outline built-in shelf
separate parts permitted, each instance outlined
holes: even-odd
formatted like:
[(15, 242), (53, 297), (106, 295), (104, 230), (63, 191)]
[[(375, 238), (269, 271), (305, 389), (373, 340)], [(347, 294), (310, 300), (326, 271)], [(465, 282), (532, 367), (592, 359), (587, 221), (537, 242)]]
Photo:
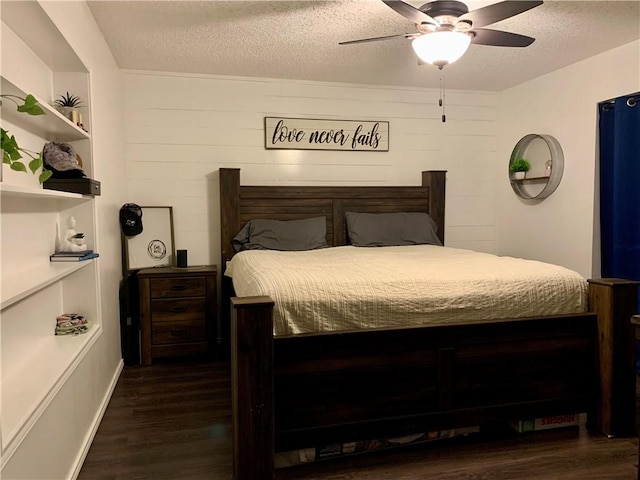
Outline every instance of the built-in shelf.
[(52, 331), (50, 336), (33, 340), (23, 360), (10, 374), (2, 377), (2, 389), (12, 394), (2, 396), (2, 424), (3, 464), (8, 461), (27, 434), (101, 333), (101, 329), (99, 325), (89, 323), (89, 331), (80, 335), (55, 336)]
[[(17, 176), (10, 172), (0, 184), (0, 197), (2, 201), (2, 271), (0, 287), (1, 391), (2, 416), (0, 428), (0, 477), (61, 478), (72, 472), (88, 449), (89, 435), (93, 431), (95, 394), (94, 361), (91, 351), (102, 332), (99, 259), (74, 262), (49, 262), (65, 218), (75, 216), (90, 240), (90, 246), (97, 245), (97, 210), (95, 197), (62, 191), (43, 189), (32, 176)], [(45, 114), (36, 116), (18, 112), (15, 103), (3, 97), (2, 124), (25, 146), (38, 152), (48, 142), (70, 143), (82, 159), (82, 168), (89, 176), (94, 172), (92, 135), (76, 125), (54, 107), (53, 98), (68, 90), (84, 100), (84, 124), (91, 130), (91, 73), (58, 27), (58, 9), (39, 1), (2, 2), (1, 15), (3, 26), (2, 54), (6, 56), (0, 77), (1, 94), (25, 98), (29, 93), (35, 97)], [(55, 336), (56, 316), (73, 311), (85, 316), (90, 324), (89, 332), (77, 335)], [(68, 411), (77, 412), (70, 419)], [(89, 366), (82, 365), (90, 358)]]
[(20, 272), (11, 276), (3, 277), (1, 289), (1, 300), (0, 310), (3, 310), (48, 286), (83, 268), (96, 260), (94, 258), (89, 260), (74, 262), (60, 262), (56, 263), (48, 262)]
[[(67, 142), (79, 140), (85, 140), (90, 138), (90, 134), (75, 125), (45, 101), (36, 97), (39, 104), (45, 112), (45, 115), (30, 115), (19, 112), (8, 98), (3, 101), (2, 114), (3, 119), (9, 122), (19, 126), (41, 137), (60, 142)], [(1, 83), (1, 90), (3, 95), (14, 95), (23, 98), (29, 93), (24, 91), (2, 76)]]
[(90, 201), (91, 197), (73, 193), (54, 190), (49, 190), (41, 188), (27, 187), (15, 185), (4, 184), (0, 184), (0, 193), (4, 199), (6, 197), (26, 198), (41, 199), (45, 200), (56, 199), (68, 200), (72, 202), (79, 202)]
[(19, 34), (21, 38), (37, 56), (41, 60), (54, 72), (88, 72), (88, 70), (64, 36), (45, 11), (40, 3), (36, 1), (10, 1), (2, 3), (2, 20), (14, 31)]

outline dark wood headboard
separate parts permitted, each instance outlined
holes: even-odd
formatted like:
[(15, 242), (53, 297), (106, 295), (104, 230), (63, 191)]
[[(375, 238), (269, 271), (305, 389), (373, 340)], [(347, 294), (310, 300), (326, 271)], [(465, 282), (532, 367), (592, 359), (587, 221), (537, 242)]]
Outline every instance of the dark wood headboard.
[(325, 216), (327, 220), (327, 243), (331, 246), (348, 245), (345, 217), (345, 211), (376, 213), (409, 211), (414, 212), (426, 212), (433, 218), (438, 227), (438, 236), (444, 245), (445, 201), (445, 185), (446, 171), (422, 171), (422, 186), (240, 186), (240, 169), (222, 168), (219, 170), (220, 192), (222, 267), (234, 254), (232, 239), (249, 220), (256, 218), (286, 220)]

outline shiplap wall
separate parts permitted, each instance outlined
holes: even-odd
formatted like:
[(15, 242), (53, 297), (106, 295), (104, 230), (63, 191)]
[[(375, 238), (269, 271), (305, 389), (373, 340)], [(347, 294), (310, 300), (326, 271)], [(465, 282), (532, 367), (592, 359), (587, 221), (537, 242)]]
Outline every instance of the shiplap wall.
[[(219, 196), (217, 170), (222, 167), (240, 167), (242, 184), (317, 185), (420, 185), (422, 170), (447, 170), (446, 245), (494, 252), (494, 201), (497, 140), (497, 94), (488, 92), (447, 91), (445, 99), (447, 122), (442, 124), (438, 90), (215, 76), (189, 75), (155, 72), (124, 71), (125, 130), (126, 134), (124, 147), (128, 201), (144, 206), (170, 205), (174, 208), (175, 247), (189, 250), (189, 265), (219, 262)], [(389, 152), (354, 152), (287, 150), (265, 150), (264, 145), (264, 116), (383, 121), (389, 121)]]

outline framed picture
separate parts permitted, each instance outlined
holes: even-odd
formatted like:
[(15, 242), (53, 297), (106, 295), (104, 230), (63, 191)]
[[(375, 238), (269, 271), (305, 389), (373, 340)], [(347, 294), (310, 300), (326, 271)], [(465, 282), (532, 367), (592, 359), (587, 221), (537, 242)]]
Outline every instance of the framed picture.
[(131, 270), (163, 266), (173, 266), (175, 257), (174, 242), (174, 232), (172, 206), (141, 206), (142, 212), (142, 233), (129, 237), (123, 235), (123, 268), (125, 273)]

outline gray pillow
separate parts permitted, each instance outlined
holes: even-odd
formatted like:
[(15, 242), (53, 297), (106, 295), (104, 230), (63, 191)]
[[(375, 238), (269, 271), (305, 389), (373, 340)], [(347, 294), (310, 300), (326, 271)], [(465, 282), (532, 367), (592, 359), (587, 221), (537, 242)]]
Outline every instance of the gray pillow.
[(286, 221), (263, 219), (256, 219), (250, 220), (234, 238), (232, 242), (235, 252), (251, 249), (264, 249), (286, 251), (298, 251), (315, 249), (327, 247), (326, 236), (326, 217), (316, 217), (303, 219)]
[(420, 212), (375, 213), (367, 213), (346, 212), (347, 230), (351, 244), (355, 246), (395, 246), (425, 244), (443, 245), (437, 235), (437, 226), (433, 220), (428, 214)]

